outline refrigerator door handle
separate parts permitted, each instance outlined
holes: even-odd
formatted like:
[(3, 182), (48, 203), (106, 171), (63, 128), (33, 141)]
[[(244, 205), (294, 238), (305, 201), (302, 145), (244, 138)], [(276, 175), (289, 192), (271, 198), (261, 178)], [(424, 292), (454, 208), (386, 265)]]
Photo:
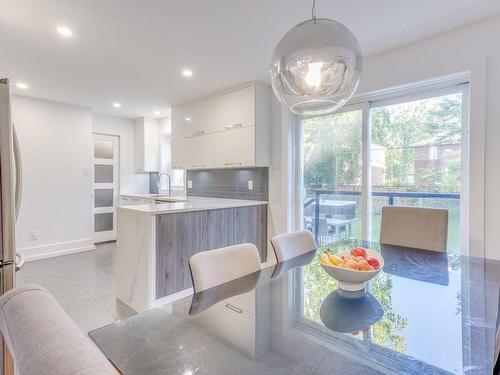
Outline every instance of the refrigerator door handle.
[[(19, 215), (22, 196), (22, 161), (20, 149), (18, 140), (17, 133), (14, 126), (12, 126), (13, 132), (13, 146), (15, 166), (16, 173), (15, 192), (15, 218), (16, 223)], [(19, 271), (24, 265), (26, 259), (24, 255), (16, 251), (15, 256), (15, 272)], [(0, 263), (0, 267), (2, 266)]]
[(16, 272), (20, 270), (24, 265), (26, 260), (26, 258), (22, 253), (18, 252), (16, 252), (15, 266), (15, 270)]
[(13, 125), (13, 147), (15, 163), (16, 173), (16, 177), (15, 200), (15, 218), (17, 222), (17, 219), (19, 214), (22, 196), (22, 162), (20, 149), (16, 130)]

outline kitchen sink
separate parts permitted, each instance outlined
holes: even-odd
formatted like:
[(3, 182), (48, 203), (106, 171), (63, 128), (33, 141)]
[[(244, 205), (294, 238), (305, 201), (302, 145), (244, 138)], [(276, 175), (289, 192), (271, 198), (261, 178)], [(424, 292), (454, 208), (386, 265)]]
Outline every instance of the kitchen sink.
[(157, 196), (154, 196), (155, 201), (159, 204), (164, 203), (186, 202), (188, 200), (184, 197), (176, 196), (162, 195), (158, 194)]

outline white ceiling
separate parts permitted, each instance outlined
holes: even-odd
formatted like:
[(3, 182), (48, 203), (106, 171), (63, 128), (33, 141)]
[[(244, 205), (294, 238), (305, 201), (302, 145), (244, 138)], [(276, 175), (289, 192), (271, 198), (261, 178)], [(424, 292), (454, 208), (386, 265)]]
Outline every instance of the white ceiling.
[[(161, 109), (165, 113), (170, 106), (251, 80), (267, 81), (268, 66), (274, 47), (288, 29), (310, 16), (311, 1), (307, 0), (19, 0), (0, 0), (0, 75), (27, 82), (31, 87), (26, 91), (12, 90), (21, 94), (89, 107), (98, 112), (130, 117), (151, 116), (155, 110)], [(500, 15), (500, 0), (343, 0), (317, 0), (317, 16), (338, 20), (350, 28), (358, 38), (365, 56), (396, 48), (441, 33)], [(71, 39), (62, 39), (54, 30), (61, 23), (73, 29), (75, 36)], [(180, 73), (186, 66), (194, 71), (193, 77), (187, 80)], [(116, 101), (122, 102), (122, 109), (114, 109), (111, 104)]]

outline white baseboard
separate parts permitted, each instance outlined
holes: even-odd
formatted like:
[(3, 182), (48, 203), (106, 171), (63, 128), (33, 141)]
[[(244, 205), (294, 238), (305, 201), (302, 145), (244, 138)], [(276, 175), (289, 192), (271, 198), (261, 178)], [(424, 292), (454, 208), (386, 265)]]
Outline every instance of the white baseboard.
[(36, 246), (20, 249), (17, 250), (22, 253), (26, 257), (26, 261), (31, 261), (43, 259), (58, 256), (71, 254), (91, 250), (95, 250), (94, 242), (92, 238), (79, 240), (63, 242)]

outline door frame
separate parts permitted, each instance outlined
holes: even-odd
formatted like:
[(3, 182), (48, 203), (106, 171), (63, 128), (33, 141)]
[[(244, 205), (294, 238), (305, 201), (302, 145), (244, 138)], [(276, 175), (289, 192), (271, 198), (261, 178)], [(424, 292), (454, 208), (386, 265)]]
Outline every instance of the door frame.
[[(118, 205), (120, 193), (120, 136), (93, 132), (92, 135), (92, 223), (94, 243), (112, 241), (116, 240), (116, 209)], [(96, 140), (113, 141), (113, 159), (103, 159), (94, 157), (94, 141)], [(95, 183), (95, 164), (100, 165), (113, 165), (113, 183)], [(95, 207), (95, 189), (113, 189), (113, 207)], [(95, 215), (100, 213), (113, 213), (113, 230), (100, 232), (95, 232)]]

